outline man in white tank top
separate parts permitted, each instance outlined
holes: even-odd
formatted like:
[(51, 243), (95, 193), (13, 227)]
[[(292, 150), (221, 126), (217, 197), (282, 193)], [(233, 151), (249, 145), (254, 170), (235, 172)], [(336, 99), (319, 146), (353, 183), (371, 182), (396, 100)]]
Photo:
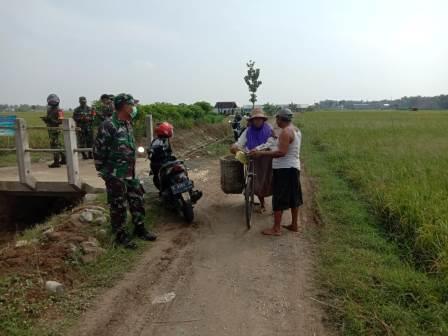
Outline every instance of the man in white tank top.
[(274, 227), (262, 231), (263, 234), (277, 236), (281, 235), (281, 226), (282, 214), (284, 210), (291, 209), (292, 221), (290, 225), (284, 226), (288, 230), (298, 232), (298, 207), (303, 204), (301, 187), (300, 182), (300, 158), (301, 132), (292, 125), (293, 113), (288, 109), (282, 109), (276, 116), (277, 125), (281, 128), (281, 132), (279, 136), (277, 149), (270, 151), (251, 151), (251, 156), (255, 157), (264, 156), (269, 156), (273, 158), (273, 195)]

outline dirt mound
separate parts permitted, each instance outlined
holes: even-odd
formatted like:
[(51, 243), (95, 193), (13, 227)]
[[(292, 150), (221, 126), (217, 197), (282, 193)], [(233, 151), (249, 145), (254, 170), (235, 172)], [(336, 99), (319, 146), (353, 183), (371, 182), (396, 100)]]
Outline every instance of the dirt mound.
[[(15, 240), (6, 243), (0, 247), (0, 320), (3, 320), (0, 329), (7, 328), (9, 324), (20, 329), (27, 328), (30, 321), (37, 321), (42, 318), (58, 319), (60, 312), (55, 304), (59, 302), (54, 296), (55, 294), (47, 289), (47, 282), (53, 281), (62, 284), (62, 292), (78, 288), (86, 279), (86, 275), (82, 270), (81, 265), (95, 261), (99, 255), (105, 252), (98, 239), (102, 240), (103, 245), (109, 243), (107, 235), (103, 227), (107, 221), (103, 209), (93, 205), (85, 207), (79, 207), (66, 214), (56, 216), (49, 222), (44, 225), (39, 225), (20, 236)], [(95, 214), (85, 215), (88, 211)], [(103, 237), (98, 233), (104, 231)], [(70, 297), (70, 293), (66, 297)]]
[(34, 277), (44, 280), (54, 280), (59, 281), (68, 286), (72, 285), (76, 269), (72, 264), (83, 260), (84, 251), (82, 246), (85, 242), (96, 241), (94, 237), (96, 224), (92, 222), (84, 222), (80, 220), (80, 213), (87, 210), (84, 206), (75, 209), (70, 213), (55, 217), (48, 225), (41, 225), (36, 227), (32, 233), (33, 238), (25, 239), (19, 239), (4, 246), (0, 251), (0, 277), (10, 275), (19, 276)]

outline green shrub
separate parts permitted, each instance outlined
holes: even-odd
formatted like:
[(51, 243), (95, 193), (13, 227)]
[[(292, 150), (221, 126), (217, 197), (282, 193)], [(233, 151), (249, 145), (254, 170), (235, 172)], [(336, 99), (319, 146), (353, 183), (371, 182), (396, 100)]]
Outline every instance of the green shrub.
[(145, 116), (152, 113), (154, 123), (165, 121), (169, 122), (177, 128), (192, 128), (195, 124), (212, 123), (217, 123), (222, 121), (223, 117), (213, 112), (213, 108), (209, 103), (201, 101), (190, 105), (184, 104), (156, 103), (145, 105), (139, 105), (139, 113), (134, 125), (137, 138), (144, 135), (145, 127)]
[[(173, 124), (177, 128), (192, 128), (196, 124), (202, 124), (206, 123), (210, 124), (222, 122), (223, 117), (213, 112), (213, 107), (207, 102), (201, 101), (190, 105), (184, 104), (157, 103), (145, 105), (139, 105), (139, 113), (134, 126), (135, 130), (135, 134), (137, 138), (145, 136), (145, 115), (152, 114), (155, 123), (163, 121), (167, 121)], [(49, 148), (49, 140), (47, 130), (43, 129), (29, 129), (29, 140), (31, 148)], [(15, 113), (2, 113), (2, 115), (12, 114), (25, 119), (28, 127), (34, 127), (36, 126), (45, 127), (44, 122), (39, 118), (46, 114), (46, 112), (17, 112)], [(14, 148), (15, 144), (14, 137), (0, 137), (0, 148)], [(71, 112), (66, 112), (64, 117), (71, 117)], [(0, 152), (0, 156), (9, 154), (4, 152)], [(98, 105), (99, 101), (94, 103)]]

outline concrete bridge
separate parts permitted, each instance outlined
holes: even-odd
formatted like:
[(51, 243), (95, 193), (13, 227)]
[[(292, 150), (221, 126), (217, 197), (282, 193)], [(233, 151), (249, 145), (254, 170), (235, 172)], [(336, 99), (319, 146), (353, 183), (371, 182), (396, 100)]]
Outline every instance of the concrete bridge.
[[(17, 166), (11, 167), (0, 168), (0, 195), (58, 196), (64, 197), (67, 196), (82, 195), (86, 193), (95, 193), (104, 191), (104, 183), (102, 179), (98, 177), (92, 160), (79, 160), (78, 153), (91, 151), (91, 148), (77, 148), (76, 127), (74, 120), (70, 118), (63, 120), (62, 131), (64, 138), (64, 149), (40, 149), (30, 148), (28, 138), (28, 130), (24, 119), (19, 118), (16, 120), (15, 133), (15, 149), (0, 149), (3, 151), (15, 152), (17, 159)], [(67, 163), (66, 167), (49, 169), (46, 163), (31, 164), (31, 153), (35, 152), (42, 153), (53, 153), (57, 151), (64, 152), (66, 155)], [(137, 160), (137, 173), (148, 170), (149, 163), (142, 158)], [(149, 114), (146, 119), (146, 125), (147, 129), (151, 130), (149, 133), (148, 142), (152, 141), (152, 118)]]

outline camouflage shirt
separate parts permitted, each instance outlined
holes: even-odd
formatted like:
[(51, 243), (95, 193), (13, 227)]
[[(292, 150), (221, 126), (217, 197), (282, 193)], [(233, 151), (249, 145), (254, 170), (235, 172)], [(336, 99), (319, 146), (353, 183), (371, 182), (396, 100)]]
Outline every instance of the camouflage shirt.
[(62, 124), (63, 114), (63, 110), (58, 107), (52, 106), (48, 106), (47, 109), (47, 114), (45, 119), (45, 123), (50, 127), (56, 127)]
[(89, 106), (85, 105), (84, 107), (80, 106), (74, 109), (73, 118), (76, 122), (78, 126), (87, 124), (92, 123), (93, 119), (92, 110)]
[(119, 120), (114, 112), (111, 118), (107, 119), (100, 125), (93, 149), (96, 169), (102, 177), (106, 178), (113, 176), (120, 178), (131, 179), (135, 178), (136, 149), (135, 140), (131, 123), (128, 121)]
[(97, 116), (101, 122), (105, 121), (106, 119), (111, 117), (113, 114), (114, 110), (112, 106), (110, 105), (101, 104), (97, 112)]

